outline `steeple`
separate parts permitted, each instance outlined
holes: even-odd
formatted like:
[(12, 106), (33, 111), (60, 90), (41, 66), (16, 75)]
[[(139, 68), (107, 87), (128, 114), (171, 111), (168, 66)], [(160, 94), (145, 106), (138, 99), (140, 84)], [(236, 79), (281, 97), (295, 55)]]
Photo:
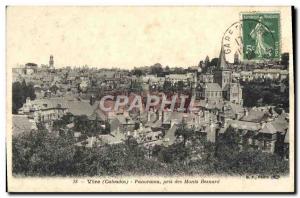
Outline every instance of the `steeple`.
[(224, 50), (222, 45), (218, 61), (217, 68), (221, 70), (225, 70), (229, 68), (228, 67), (225, 59), (225, 55)]
[(49, 67), (52, 68), (54, 68), (54, 60), (53, 55), (50, 55), (49, 63)]
[(239, 55), (237, 51), (236, 51), (234, 55), (234, 64), (239, 64), (240, 60), (239, 62)]
[(230, 69), (229, 69), (225, 59), (225, 55), (223, 47), (221, 49), (220, 55), (218, 60), (217, 69), (215, 72), (214, 79), (215, 82), (219, 84), (223, 91), (224, 91), (225, 88), (228, 88), (228, 86), (225, 86), (231, 83), (231, 73)]

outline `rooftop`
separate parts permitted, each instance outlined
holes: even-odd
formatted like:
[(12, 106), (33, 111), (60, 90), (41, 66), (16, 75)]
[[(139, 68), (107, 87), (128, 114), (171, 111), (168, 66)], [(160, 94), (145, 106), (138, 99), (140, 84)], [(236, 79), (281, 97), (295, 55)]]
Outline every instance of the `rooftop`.
[(249, 114), (244, 116), (240, 119), (243, 121), (252, 122), (254, 122), (258, 123), (263, 121), (267, 119), (268, 117), (268, 115), (263, 111), (252, 110), (254, 109), (251, 110), (247, 113)]
[(13, 115), (12, 122), (12, 129), (13, 135), (17, 135), (16, 136), (23, 133), (30, 132), (31, 130), (36, 128), (36, 126), (34, 122), (31, 122), (31, 121), (27, 116), (23, 115)]

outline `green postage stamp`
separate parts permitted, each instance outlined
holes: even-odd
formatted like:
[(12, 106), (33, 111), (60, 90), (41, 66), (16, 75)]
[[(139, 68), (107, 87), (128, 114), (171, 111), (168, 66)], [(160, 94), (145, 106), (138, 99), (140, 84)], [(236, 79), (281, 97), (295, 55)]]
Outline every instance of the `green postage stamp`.
[(242, 26), (243, 48), (243, 58), (246, 60), (273, 60), (280, 59), (280, 13), (242, 13)]

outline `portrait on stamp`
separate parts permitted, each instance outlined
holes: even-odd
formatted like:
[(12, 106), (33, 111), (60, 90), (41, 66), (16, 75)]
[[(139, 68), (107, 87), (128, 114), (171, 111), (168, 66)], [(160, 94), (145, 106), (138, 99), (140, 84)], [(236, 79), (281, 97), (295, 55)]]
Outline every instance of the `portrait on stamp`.
[(244, 54), (244, 58), (249, 59), (255, 60), (270, 59), (279, 59), (280, 57), (280, 13), (253, 13), (247, 14), (243, 13), (242, 16), (243, 24), (242, 31), (244, 42), (244, 48), (243, 50)]

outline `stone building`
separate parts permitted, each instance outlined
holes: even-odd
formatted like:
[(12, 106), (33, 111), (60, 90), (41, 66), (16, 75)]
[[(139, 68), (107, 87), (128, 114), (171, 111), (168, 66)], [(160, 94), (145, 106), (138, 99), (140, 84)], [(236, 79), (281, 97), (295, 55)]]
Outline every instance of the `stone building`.
[(214, 100), (220, 101), (220, 99), (232, 102), (232, 103), (241, 105), (243, 104), (242, 93), (242, 88), (239, 82), (235, 82), (232, 77), (232, 72), (229, 68), (225, 59), (224, 51), (222, 47), (220, 54), (218, 63), (217, 68), (214, 74), (201, 74), (199, 79), (200, 79), (199, 85), (198, 85), (196, 93), (196, 97), (197, 99)]

